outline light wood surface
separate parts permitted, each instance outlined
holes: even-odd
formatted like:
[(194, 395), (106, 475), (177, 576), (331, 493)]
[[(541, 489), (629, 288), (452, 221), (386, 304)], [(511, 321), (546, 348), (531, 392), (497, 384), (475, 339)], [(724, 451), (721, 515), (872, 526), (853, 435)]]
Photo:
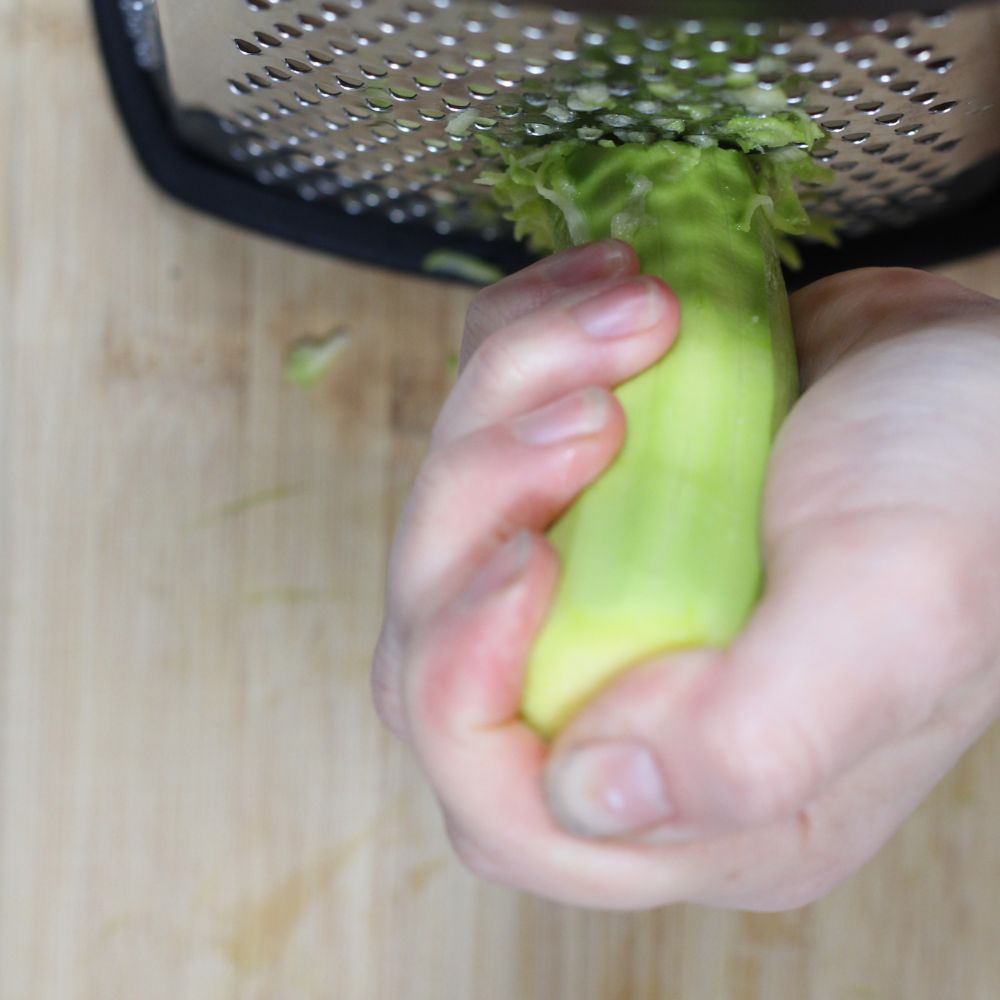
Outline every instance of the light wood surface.
[[(77, 0), (0, 0), (0, 630), (0, 1000), (798, 1000), (991, 1000), (999, 996), (1000, 733), (993, 729), (870, 866), (825, 901), (798, 913), (756, 916), (681, 907), (643, 915), (604, 915), (568, 910), (479, 884), (450, 858), (431, 799), (404, 752), (382, 733), (369, 706), (366, 666), (379, 621), (382, 573), (390, 530), (450, 377), (448, 365), (469, 293), (338, 262), (241, 232), (170, 203), (141, 177), (111, 111), (84, 6)], [(313, 392), (291, 387), (281, 377), (288, 344), (344, 322), (356, 333), (329, 380)], [(970, 285), (1000, 293), (1000, 254), (949, 269)]]

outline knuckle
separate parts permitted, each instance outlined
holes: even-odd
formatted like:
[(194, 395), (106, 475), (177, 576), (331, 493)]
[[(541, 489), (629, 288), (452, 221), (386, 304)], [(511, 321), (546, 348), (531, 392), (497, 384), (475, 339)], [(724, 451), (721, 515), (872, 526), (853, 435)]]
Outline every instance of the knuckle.
[(481, 345), (472, 362), (478, 370), (479, 378), (483, 391), (490, 393), (506, 393), (515, 390), (529, 381), (531, 374), (522, 351), (518, 349), (518, 341), (502, 331), (492, 335)]
[(411, 524), (417, 526), (433, 525), (435, 530), (452, 531), (454, 526), (439, 523), (439, 518), (451, 515), (463, 502), (483, 497), (483, 472), (495, 467), (494, 463), (505, 447), (506, 435), (503, 429), (497, 426), (486, 426), (478, 429), (466, 436), (440, 446), (427, 454), (417, 472), (412, 489), (409, 512)]
[(454, 852), (464, 867), (477, 877), (492, 882), (508, 884), (510, 877), (507, 864), (496, 849), (484, 843), (482, 839), (474, 835), (453, 820), (446, 819), (446, 830), (449, 841)]
[(985, 559), (962, 537), (962, 533), (955, 525), (936, 520), (907, 531), (897, 541), (892, 554), (894, 602), (910, 622), (920, 622), (920, 648), (916, 651), (940, 679), (950, 682), (961, 680), (987, 661), (996, 628), (997, 590), (991, 559)]
[(384, 630), (379, 639), (374, 656), (370, 679), (372, 701), (377, 715), (385, 727), (404, 742), (407, 738), (406, 714), (399, 683), (397, 665), (386, 649), (389, 644)]
[(452, 448), (442, 447), (427, 454), (417, 471), (412, 493), (416, 503), (426, 503), (429, 499), (448, 492), (454, 485), (455, 473)]
[(741, 827), (759, 826), (789, 817), (816, 786), (822, 774), (821, 755), (803, 729), (789, 720), (782, 720), (781, 725), (762, 725), (756, 722), (744, 723), (728, 719), (719, 721), (709, 729), (706, 739), (709, 781), (708, 787), (709, 803), (724, 819)]
[(466, 312), (463, 340), (467, 345), (470, 352), (475, 351), (503, 320), (502, 297), (503, 290), (494, 284), (478, 291), (474, 296)]
[(405, 740), (407, 735), (404, 720), (405, 714), (397, 685), (393, 684), (388, 677), (375, 671), (372, 675), (371, 686), (372, 699), (377, 714), (383, 725), (391, 732), (399, 738)]

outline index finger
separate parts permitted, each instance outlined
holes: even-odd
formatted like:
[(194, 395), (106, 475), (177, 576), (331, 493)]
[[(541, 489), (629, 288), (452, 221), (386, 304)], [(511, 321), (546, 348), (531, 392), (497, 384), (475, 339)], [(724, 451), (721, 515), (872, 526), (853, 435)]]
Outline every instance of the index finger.
[(639, 273), (638, 261), (634, 251), (626, 244), (617, 240), (605, 240), (568, 249), (541, 260), (479, 291), (470, 306), (467, 316), (460, 349), (459, 370), (463, 369), (477, 349), (491, 334), (542, 307), (569, 288), (583, 285), (600, 279)]

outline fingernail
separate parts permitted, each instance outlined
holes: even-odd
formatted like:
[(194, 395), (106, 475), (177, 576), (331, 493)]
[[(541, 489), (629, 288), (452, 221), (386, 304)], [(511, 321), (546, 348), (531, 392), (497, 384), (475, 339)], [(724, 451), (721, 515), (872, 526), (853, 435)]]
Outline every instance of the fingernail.
[(532, 545), (531, 534), (527, 531), (521, 531), (499, 546), (474, 576), (463, 592), (463, 600), (470, 605), (479, 603), (513, 583), (519, 578), (527, 564)]
[(624, 272), (634, 261), (634, 255), (625, 244), (611, 239), (600, 242), (572, 248), (548, 258), (547, 265), (548, 278), (555, 284), (567, 287), (576, 286)]
[(639, 277), (604, 291), (575, 305), (569, 310), (572, 317), (588, 335), (598, 338), (611, 338), (625, 336), (647, 329), (659, 318), (663, 308), (663, 299), (657, 284), (647, 277)]
[(512, 432), (517, 439), (532, 445), (548, 445), (596, 433), (606, 425), (609, 412), (608, 393), (595, 387), (575, 392), (516, 419), (511, 424)]
[(546, 779), (546, 790), (554, 819), (568, 831), (582, 836), (611, 837), (635, 834), (664, 822), (672, 817), (672, 809), (663, 782), (659, 766), (652, 752), (641, 743), (626, 741), (604, 741), (582, 745), (550, 761)]

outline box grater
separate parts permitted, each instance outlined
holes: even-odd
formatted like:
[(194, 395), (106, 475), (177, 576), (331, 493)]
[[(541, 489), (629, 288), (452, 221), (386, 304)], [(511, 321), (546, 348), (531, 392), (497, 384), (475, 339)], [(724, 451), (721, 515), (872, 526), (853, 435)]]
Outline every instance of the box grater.
[[(513, 267), (522, 262), (504, 221), (486, 209), (478, 174), (490, 164), (477, 139), (485, 133), (515, 143), (569, 135), (601, 135), (627, 139), (655, 133), (664, 111), (643, 89), (646, 82), (681, 73), (705, 88), (729, 74), (742, 74), (764, 100), (770, 93), (816, 120), (828, 138), (812, 155), (831, 169), (832, 182), (815, 192), (821, 210), (839, 220), (843, 250), (806, 252), (811, 274), (855, 264), (928, 262), (984, 248), (1000, 236), (1000, 1), (929, 10), (920, 3), (802, 0), (703, 3), (641, 0), (606, 6), (587, 0), (561, 6), (464, 0), (95, 0), (95, 10), (118, 98), (145, 162), (166, 186), (200, 206), (279, 235), (370, 261), (413, 268), (433, 246), (455, 247)], [(574, 103), (573, 95), (588, 87), (601, 86), (617, 98), (615, 113)]]

